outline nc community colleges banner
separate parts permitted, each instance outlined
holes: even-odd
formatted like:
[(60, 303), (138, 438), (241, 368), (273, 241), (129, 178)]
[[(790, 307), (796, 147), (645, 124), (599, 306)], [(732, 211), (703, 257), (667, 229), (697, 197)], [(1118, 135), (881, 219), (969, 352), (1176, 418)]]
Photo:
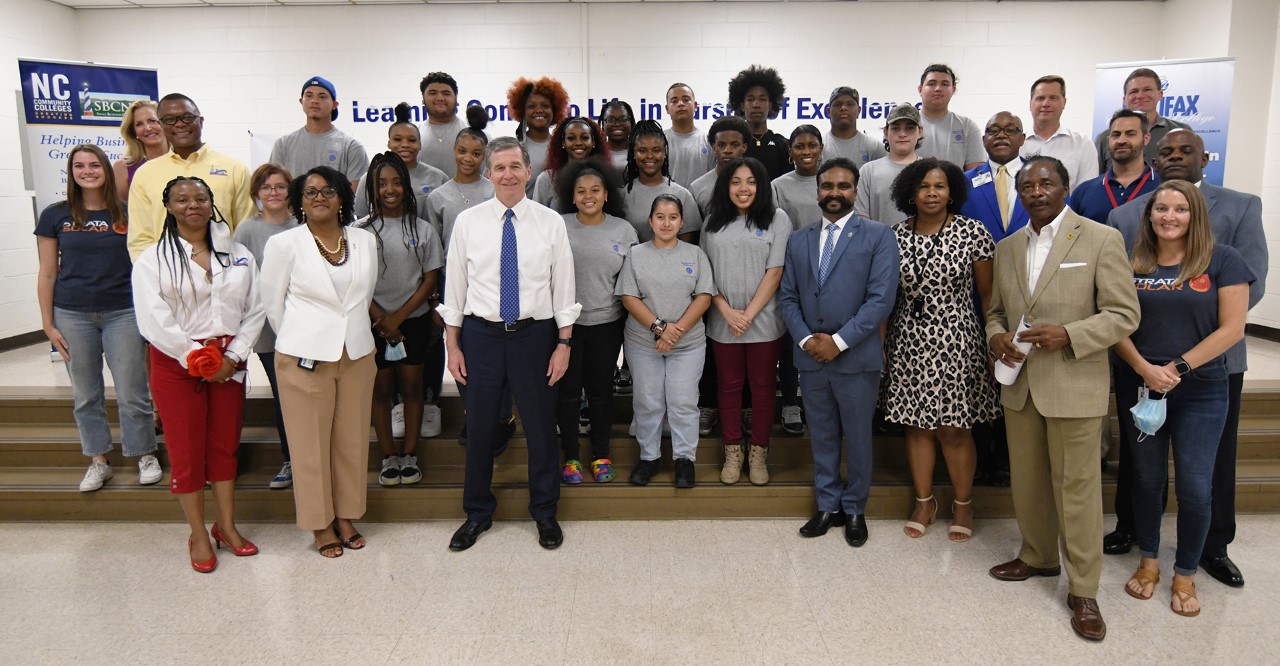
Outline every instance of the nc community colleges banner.
[(1094, 135), (1107, 129), (1111, 114), (1123, 107), (1123, 86), (1129, 73), (1140, 67), (1150, 68), (1159, 75), (1163, 97), (1159, 104), (1158, 114), (1189, 125), (1203, 140), (1211, 160), (1204, 171), (1205, 180), (1222, 186), (1224, 176), (1229, 116), (1235, 58), (1212, 58), (1208, 59), (1154, 61), (1097, 64), (1094, 121)]
[(38, 211), (66, 197), (66, 166), (69, 149), (81, 143), (96, 144), (114, 161), (122, 158), (125, 148), (119, 129), (125, 111), (133, 101), (159, 98), (156, 70), (106, 66), (84, 63), (28, 60), (18, 59), (27, 132), (27, 151), (32, 168)]

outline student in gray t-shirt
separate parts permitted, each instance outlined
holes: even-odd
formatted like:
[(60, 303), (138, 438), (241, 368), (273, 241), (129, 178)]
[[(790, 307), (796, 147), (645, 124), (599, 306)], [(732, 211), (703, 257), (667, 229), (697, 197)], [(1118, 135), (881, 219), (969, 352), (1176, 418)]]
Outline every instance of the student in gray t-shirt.
[(754, 486), (768, 483), (766, 460), (776, 401), (776, 369), (785, 327), (777, 307), (776, 294), (781, 281), (787, 241), (793, 228), (785, 212), (774, 206), (767, 169), (755, 158), (742, 158), (726, 164), (718, 181), (700, 240), (715, 273), (717, 293), (708, 316), (707, 335), (712, 341), (718, 384), (720, 419), (725, 445), (725, 461), (720, 480), (726, 484), (736, 483), (742, 467), (744, 436), (741, 413), (743, 386), (750, 386), (752, 413), (760, 415), (750, 433), (749, 477)]
[(419, 127), (422, 138), (417, 160), (443, 171), (449, 179), (454, 176), (455, 162), (453, 152), (454, 143), (458, 133), (468, 125), (458, 114), (457, 81), (446, 72), (430, 72), (419, 82), (423, 106), (427, 115)]
[(693, 89), (686, 83), (678, 82), (670, 85), (666, 93), (666, 110), (673, 126), (665, 131), (668, 144), (668, 158), (672, 180), (688, 190), (695, 179), (715, 168), (716, 160), (707, 137), (707, 132), (695, 126), (694, 121), (698, 106)]
[(821, 133), (815, 126), (805, 124), (794, 129), (789, 138), (790, 159), (795, 166), (794, 170), (776, 178), (772, 184), (774, 201), (778, 208), (786, 212), (794, 230), (821, 220), (822, 212), (818, 204), (816, 176), (824, 151)]
[(616, 291), (628, 312), (624, 341), (633, 379), (633, 407), (636, 435), (641, 450), (640, 459), (629, 480), (634, 485), (647, 485), (657, 472), (664, 415), (670, 427), (677, 488), (691, 488), (695, 485), (694, 462), (699, 436), (698, 383), (706, 356), (703, 317), (715, 289), (710, 262), (700, 247), (679, 241), (677, 235), (683, 223), (679, 198), (661, 194), (654, 202), (650, 217), (654, 239), (631, 249), (619, 276)]
[[(427, 200), (431, 191), (447, 182), (449, 177), (443, 172), (435, 167), (419, 161), (421, 138), (419, 128), (410, 121), (409, 104), (402, 102), (395, 107), (396, 121), (389, 127), (387, 148), (403, 160), (409, 172), (411, 184), (417, 203), (417, 215), (421, 218), (427, 219)], [(368, 216), (371, 210), (368, 186), (368, 172), (361, 176), (356, 191), (355, 209), (354, 213), (356, 217)]]
[(974, 121), (949, 110), (949, 104), (957, 88), (958, 81), (953, 70), (945, 64), (934, 63), (927, 66), (921, 76), (918, 91), (921, 97), (922, 126), (925, 132), (923, 145), (920, 149), (920, 157), (936, 157), (953, 163), (965, 170), (972, 168), (987, 159), (982, 140), (982, 131)]
[[(376, 234), (379, 262), (371, 309), (375, 335), (375, 361), (378, 368), (373, 397), (373, 426), (384, 458), (378, 481), (383, 485), (412, 484), (422, 479), (415, 454), (424, 408), (423, 369), (431, 343), (440, 337), (433, 330), (429, 299), (436, 289), (437, 271), (443, 264), (443, 249), (434, 228), (416, 215), (408, 171), (400, 156), (389, 152), (375, 156), (370, 171), (378, 186), (372, 215), (356, 223)], [(391, 428), (392, 396), (398, 388), (404, 404), (405, 434), (403, 456), (397, 454)]]
[(317, 166), (329, 166), (346, 175), (354, 187), (367, 168), (368, 156), (363, 146), (355, 139), (336, 128), (333, 122), (338, 115), (336, 94), (332, 83), (322, 77), (312, 77), (303, 86), (300, 102), (306, 115), (306, 123), (303, 127), (276, 140), (274, 144), (268, 162), (283, 166), (293, 174), (301, 174)]
[[(235, 229), (233, 240), (247, 248), (255, 258), (260, 270), (263, 262), (265, 245), (270, 237), (296, 227), (299, 222), (291, 215), (287, 193), (293, 175), (278, 165), (268, 163), (257, 167), (250, 179), (251, 195), (256, 199), (260, 213), (240, 223)], [(274, 363), (274, 347), (276, 335), (267, 321), (253, 349), (258, 356), (271, 388), (274, 402), (277, 432), (279, 437), (284, 464), (279, 473), (269, 482), (272, 489), (283, 489), (292, 486), (291, 460), (283, 417), (279, 404), (278, 387)]]
[(923, 140), (923, 130), (920, 124), (920, 113), (913, 105), (903, 104), (894, 108), (886, 118), (884, 137), (889, 146), (889, 154), (873, 161), (859, 169), (855, 210), (860, 216), (892, 226), (905, 219), (907, 215), (897, 209), (892, 200), (891, 192), (893, 180), (909, 164), (919, 159), (917, 151)]
[(701, 230), (702, 218), (694, 198), (688, 190), (673, 181), (669, 168), (670, 163), (666, 133), (655, 120), (641, 120), (633, 129), (623, 171), (626, 203), (626, 217), (635, 229), (642, 242), (652, 239), (652, 231), (648, 222), (648, 213), (656, 197), (661, 194), (671, 194), (679, 198), (687, 214), (683, 216), (682, 240), (692, 241), (694, 233)]
[(573, 257), (575, 277), (575, 293), (582, 310), (573, 328), (569, 366), (559, 386), (557, 417), (565, 463), (562, 472), (562, 482), (570, 484), (582, 483), (584, 475), (579, 443), (580, 398), (585, 390), (587, 401), (586, 415), (591, 425), (591, 455), (589, 469), (596, 483), (607, 482), (615, 478), (609, 450), (613, 419), (613, 376), (623, 339), (625, 312), (620, 297), (615, 294), (618, 278), (627, 255), (639, 239), (630, 224), (619, 216), (623, 209), (615, 172), (598, 157), (573, 162), (563, 168), (558, 178), (562, 189), (560, 195), (571, 211), (563, 215)]
[(858, 167), (885, 155), (887, 151), (880, 139), (859, 131), (857, 127), (857, 120), (860, 113), (860, 96), (857, 90), (848, 86), (838, 86), (830, 93), (827, 116), (830, 122), (830, 128), (822, 138), (824, 151), (821, 162), (838, 157), (843, 157), (851, 161)]

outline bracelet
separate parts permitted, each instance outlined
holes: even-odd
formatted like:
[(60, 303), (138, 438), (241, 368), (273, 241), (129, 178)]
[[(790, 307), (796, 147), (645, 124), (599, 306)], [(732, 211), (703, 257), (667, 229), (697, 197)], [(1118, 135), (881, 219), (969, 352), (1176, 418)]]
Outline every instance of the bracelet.
[(557, 343), (559, 345), (563, 345), (572, 349), (573, 345), (573, 341), (572, 338), (558, 338)]

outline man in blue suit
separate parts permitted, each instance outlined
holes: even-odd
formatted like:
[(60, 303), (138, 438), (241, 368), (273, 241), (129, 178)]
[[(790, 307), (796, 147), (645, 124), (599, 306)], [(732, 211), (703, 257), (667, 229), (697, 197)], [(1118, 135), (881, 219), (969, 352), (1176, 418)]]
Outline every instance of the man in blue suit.
[[(969, 187), (969, 195), (961, 211), (962, 215), (981, 221), (997, 243), (1027, 225), (1029, 217), (1018, 196), (1014, 184), (1017, 173), (1022, 167), (1020, 152), (1026, 138), (1021, 120), (1011, 112), (1003, 111), (992, 116), (986, 123), (982, 139), (989, 160), (964, 173)], [(977, 447), (977, 470), (975, 481), (981, 484), (1005, 487), (1010, 486), (1010, 478), (1006, 429), (1002, 418), (991, 424), (975, 423), (974, 436)], [(975, 292), (975, 307), (984, 317), (978, 297)]]
[[(868, 536), (864, 515), (871, 482), (872, 452), (872, 420), (884, 361), (880, 328), (894, 307), (899, 277), (899, 252), (893, 232), (881, 223), (863, 218), (853, 212), (857, 189), (858, 168), (847, 158), (826, 160), (817, 173), (817, 197), (823, 214), (818, 224), (811, 221), (789, 238), (779, 300), (782, 316), (797, 347), (793, 352), (808, 415), (818, 513), (799, 530), (803, 537), (821, 536), (832, 526), (845, 526), (845, 540), (853, 547), (863, 546)], [(841, 481), (840, 464), (842, 450), (846, 458), (847, 483)]]
[[(1258, 197), (1202, 181), (1204, 167), (1209, 161), (1202, 139), (1190, 129), (1172, 129), (1159, 140), (1153, 166), (1161, 180), (1183, 180), (1197, 185), (1206, 198), (1215, 241), (1237, 249), (1256, 279), (1250, 286), (1249, 307), (1254, 307), (1264, 295), (1268, 268), (1268, 250), (1261, 217), (1261, 201)], [(1228, 556), (1227, 548), (1235, 536), (1235, 502), (1237, 435), (1244, 373), (1247, 369), (1246, 341), (1242, 340), (1226, 352), (1229, 396), (1227, 420), (1219, 442), (1213, 473), (1213, 485), (1210, 529), (1199, 565), (1213, 578), (1231, 587), (1243, 587), (1244, 581), (1241, 572)], [(1111, 554), (1127, 553), (1132, 545), (1132, 504), (1128, 501), (1132, 479), (1127, 442), (1122, 442), (1117, 482), (1117, 529), (1104, 540), (1104, 552)], [(1106, 224), (1121, 230), (1128, 251), (1132, 251), (1143, 213), (1152, 194), (1145, 194), (1111, 211)]]
[(1014, 180), (1023, 163), (1018, 153), (1026, 139), (1021, 120), (1011, 112), (1003, 111), (991, 117), (986, 124), (982, 140), (989, 160), (965, 172), (969, 187), (969, 196), (961, 212), (965, 216), (982, 221), (996, 243), (1027, 225), (1028, 216), (1015, 191)]

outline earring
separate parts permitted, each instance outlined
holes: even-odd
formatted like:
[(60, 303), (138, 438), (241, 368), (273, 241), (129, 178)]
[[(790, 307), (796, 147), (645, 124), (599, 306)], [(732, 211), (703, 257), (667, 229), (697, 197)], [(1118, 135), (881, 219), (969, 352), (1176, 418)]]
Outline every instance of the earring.
[(949, 198), (948, 201), (948, 205), (952, 205), (954, 204), (954, 200), (953, 198)]
[(306, 214), (303, 210), (300, 214), (300, 220), (301, 224), (306, 224)]
[(915, 205), (915, 201), (914, 198), (910, 198), (908, 204), (909, 202), (909, 205), (913, 206)]

